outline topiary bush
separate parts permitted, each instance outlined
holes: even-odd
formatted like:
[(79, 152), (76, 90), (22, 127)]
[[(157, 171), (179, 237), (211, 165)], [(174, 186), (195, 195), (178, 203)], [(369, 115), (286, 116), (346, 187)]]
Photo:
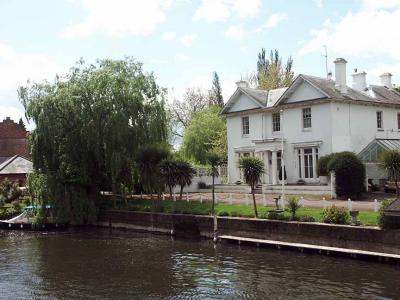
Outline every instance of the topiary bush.
[(378, 223), (379, 227), (386, 229), (390, 228), (395, 227), (390, 217), (385, 217), (384, 215), (384, 211), (393, 201), (394, 200), (389, 200), (385, 199), (387, 200), (382, 201), (379, 210)]
[(349, 224), (350, 216), (348, 212), (345, 208), (339, 207), (334, 206), (336, 205), (331, 205), (333, 206), (324, 209), (322, 213), (322, 220), (324, 223), (339, 224)]
[(365, 190), (365, 166), (361, 161), (354, 153), (350, 152), (342, 152), (338, 153), (335, 153), (328, 163), (327, 168), (329, 172), (334, 172), (336, 179), (336, 193), (338, 197), (345, 198), (358, 198)]
[(318, 176), (328, 176), (329, 173), (328, 166), (329, 161), (333, 158), (334, 154), (334, 153), (331, 154), (323, 156), (320, 157), (317, 162), (317, 172)]
[(291, 212), (291, 216), (292, 220), (294, 220), (296, 216), (296, 213), (299, 208), (301, 208), (301, 206), (298, 198), (292, 196), (291, 198), (290, 196), (287, 202), (289, 211)]

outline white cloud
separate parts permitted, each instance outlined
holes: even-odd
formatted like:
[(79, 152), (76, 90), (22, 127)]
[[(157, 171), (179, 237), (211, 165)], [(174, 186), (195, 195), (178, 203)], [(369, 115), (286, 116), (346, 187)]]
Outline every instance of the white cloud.
[(273, 28), (277, 26), (280, 23), (284, 21), (288, 20), (288, 15), (285, 13), (274, 13), (268, 17), (267, 21), (263, 27), (266, 28)]
[(140, 35), (145, 36), (151, 34), (156, 28), (160, 24), (166, 20), (165, 9), (169, 8), (172, 2), (169, 0), (148, 0), (144, 1), (140, 0), (80, 0), (87, 13), (87, 15), (84, 20), (78, 23), (67, 26), (62, 33), (63, 37), (71, 38), (87, 36), (94, 33), (103, 32), (114, 37), (122, 37), (128, 35)]
[(400, 59), (400, 31), (396, 29), (400, 28), (400, 0), (384, 0), (380, 1), (364, 0), (362, 7), (356, 12), (349, 12), (337, 21), (326, 20), (320, 29), (311, 31), (311, 39), (300, 49), (300, 54), (304, 54), (317, 52), (321, 52), (323, 45), (327, 45), (329, 52), (342, 56), (370, 56), (377, 55)]
[(238, 25), (233, 25), (228, 28), (224, 33), (227, 38), (235, 40), (239, 40), (243, 39), (245, 32), (242, 25), (240, 24)]
[(193, 16), (193, 20), (196, 21), (203, 20), (209, 22), (225, 22), (233, 15), (237, 16), (241, 18), (252, 17), (258, 14), (261, 6), (261, 0), (202, 0), (200, 5)]
[(191, 33), (193, 34), (189, 34), (184, 36), (180, 38), (181, 43), (186, 47), (191, 47), (194, 41), (197, 37), (197, 34)]
[(324, 5), (323, 0), (313, 0), (315, 4), (318, 8), (323, 8), (323, 3)]
[(63, 68), (52, 60), (47, 56), (43, 54), (21, 53), (16, 51), (15, 49), (8, 45), (0, 43), (0, 118), (1, 120), (8, 116), (18, 121), (19, 118), (23, 116), (23, 109), (18, 99), (17, 90), (19, 86), (26, 85), (28, 79), (32, 81), (40, 81), (44, 79), (50, 80), (54, 78), (57, 72), (63, 71)]
[(175, 60), (179, 62), (186, 62), (190, 60), (190, 57), (187, 55), (183, 53), (177, 53), (175, 56)]
[(166, 41), (171, 41), (175, 39), (176, 37), (176, 33), (174, 32), (164, 32), (162, 36), (162, 39)]

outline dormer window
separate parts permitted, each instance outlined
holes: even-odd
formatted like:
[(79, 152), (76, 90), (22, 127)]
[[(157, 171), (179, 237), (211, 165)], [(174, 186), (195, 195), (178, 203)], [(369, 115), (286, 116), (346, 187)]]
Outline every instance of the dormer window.
[(280, 132), (280, 113), (274, 113), (272, 116), (272, 124), (273, 132)]
[(311, 129), (312, 125), (312, 119), (311, 112), (311, 108), (304, 108), (302, 109), (303, 123), (303, 129)]
[(249, 135), (249, 116), (244, 116), (246, 117), (242, 117), (242, 135)]
[(377, 129), (379, 130), (383, 130), (383, 113), (382, 111), (378, 111), (376, 112), (377, 124)]

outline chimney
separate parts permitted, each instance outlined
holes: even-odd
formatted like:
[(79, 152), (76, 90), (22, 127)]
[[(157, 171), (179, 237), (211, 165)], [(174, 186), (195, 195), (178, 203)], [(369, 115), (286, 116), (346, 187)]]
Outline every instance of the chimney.
[(242, 88), (249, 88), (249, 82), (245, 80), (241, 80), (236, 82), (237, 87)]
[(356, 68), (354, 74), (352, 74), (353, 79), (352, 82), (352, 88), (358, 91), (364, 92), (367, 89), (366, 76), (367, 73), (365, 71), (358, 73)]
[(346, 76), (346, 65), (347, 61), (345, 59), (341, 58), (337, 58), (334, 62), (335, 66), (335, 83), (336, 81), (335, 87), (342, 93), (347, 93)]
[(392, 74), (390, 73), (385, 73), (381, 75), (380, 76), (381, 83), (384, 87), (385, 86), (390, 89), (393, 87), (392, 84), (391, 80)]

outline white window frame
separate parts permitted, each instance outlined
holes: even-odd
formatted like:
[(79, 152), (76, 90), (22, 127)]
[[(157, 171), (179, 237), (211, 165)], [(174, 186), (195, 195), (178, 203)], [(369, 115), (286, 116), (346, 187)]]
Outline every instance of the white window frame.
[(302, 109), (302, 126), (303, 130), (311, 130), (312, 128), (312, 111), (311, 107), (307, 107)]
[[(278, 113), (273, 113), (272, 116), (272, 129), (273, 133), (279, 133), (281, 130), (281, 115), (278, 111)], [(279, 130), (275, 130), (275, 127), (278, 127), (279, 125)], [(279, 119), (279, 123), (278, 121)]]
[(377, 130), (382, 131), (383, 131), (384, 126), (383, 121), (383, 111), (377, 111), (376, 114)]
[[(250, 132), (250, 121), (249, 116), (243, 116), (241, 120), (242, 120), (242, 136), (248, 136)], [(247, 120), (247, 122), (244, 121)]]

